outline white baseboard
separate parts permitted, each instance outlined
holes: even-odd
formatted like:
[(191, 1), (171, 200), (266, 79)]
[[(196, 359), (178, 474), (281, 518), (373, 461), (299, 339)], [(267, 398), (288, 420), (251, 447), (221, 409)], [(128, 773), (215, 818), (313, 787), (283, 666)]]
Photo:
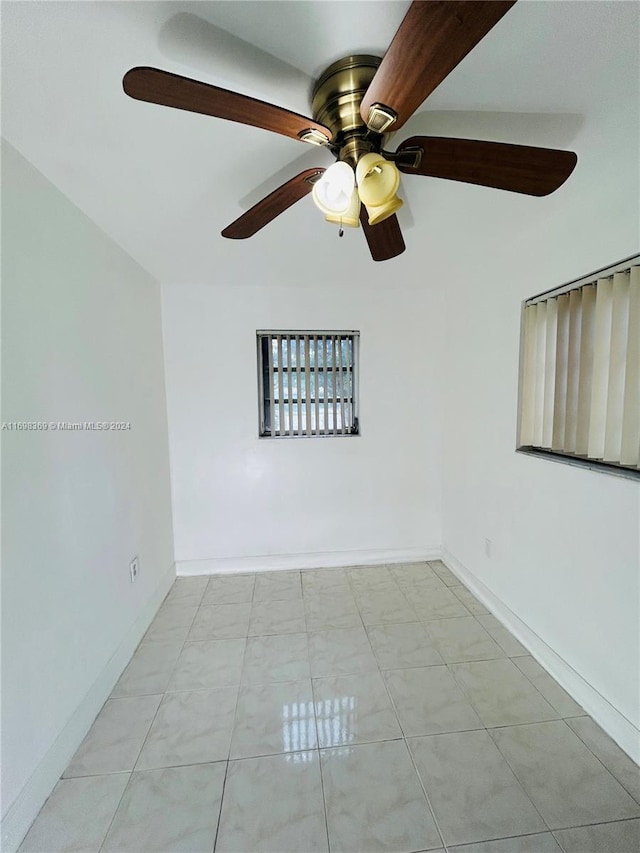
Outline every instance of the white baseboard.
[(175, 579), (175, 567), (172, 565), (114, 653), (94, 683), (6, 813), (2, 820), (1, 836), (3, 853), (13, 853), (18, 847), (33, 821), (81, 743), (150, 624)]
[(178, 577), (218, 574), (230, 574), (254, 572), (303, 569), (330, 568), (412, 562), (435, 559), (440, 558), (441, 550), (439, 546), (417, 547), (395, 549), (383, 549), (268, 555), (260, 555), (244, 557), (221, 557), (197, 560), (176, 561), (176, 573)]
[(515, 614), (468, 569), (451, 553), (443, 549), (441, 559), (445, 564), (522, 644), (541, 665), (636, 763), (640, 763), (640, 730), (575, 670), (524, 622)]

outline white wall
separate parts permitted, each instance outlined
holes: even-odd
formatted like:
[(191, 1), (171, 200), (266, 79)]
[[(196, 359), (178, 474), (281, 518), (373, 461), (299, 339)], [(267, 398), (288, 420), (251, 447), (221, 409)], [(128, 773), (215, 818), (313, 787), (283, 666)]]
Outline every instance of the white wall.
[[(638, 5), (622, 4), (613, 14), (595, 4), (591, 10), (602, 47), (591, 51), (583, 67), (585, 98), (589, 98), (588, 119), (570, 146), (579, 154), (577, 169), (566, 185), (547, 200), (514, 199), (492, 214), (492, 228), (477, 228), (483, 190), (460, 209), (460, 230), (467, 234), (467, 254), (456, 257), (447, 298), (447, 339), (445, 363), (444, 544), (447, 553), (465, 567), (569, 666), (590, 686), (594, 712), (624, 746), (638, 757), (640, 713), (639, 508), (640, 483), (515, 453), (520, 311), (520, 300), (638, 252), (640, 224), (638, 166)], [(485, 538), (493, 542), (493, 556), (485, 555)]]
[[(438, 378), (441, 325), (432, 319), (441, 315), (439, 289), (404, 285), (399, 275), (390, 286), (379, 266), (369, 281), (346, 278), (339, 286), (307, 286), (290, 274), (291, 287), (280, 286), (267, 264), (259, 287), (246, 283), (162, 287), (176, 555), (179, 573), (265, 565), (287, 565), (286, 555), (299, 555), (297, 566), (333, 561), (350, 562), (390, 559), (399, 554), (418, 555), (438, 549), (441, 539), (440, 500), (440, 391)], [(360, 438), (258, 440), (256, 329), (356, 329), (360, 331)], [(377, 268), (358, 251), (363, 273)], [(357, 250), (367, 252), (363, 240)]]
[[(3, 562), (2, 686), (3, 690), (2, 755), (3, 849), (9, 850), (24, 832), (82, 738), (171, 583), (173, 555), (159, 286), (8, 144), (2, 146), (3, 421), (130, 421), (130, 432), (2, 432)], [(129, 579), (129, 559), (138, 554), (141, 574), (133, 586)]]

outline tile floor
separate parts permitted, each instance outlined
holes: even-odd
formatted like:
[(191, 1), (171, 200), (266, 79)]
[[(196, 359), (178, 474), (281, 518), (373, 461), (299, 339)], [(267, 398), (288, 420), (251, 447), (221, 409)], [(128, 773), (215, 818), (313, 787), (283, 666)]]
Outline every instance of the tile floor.
[(22, 844), (21, 852), (88, 851), (223, 853), (305, 853), (443, 851), (473, 853), (636, 853), (640, 850), (640, 775), (633, 763), (439, 561), (431, 563), (177, 580), (118, 684)]

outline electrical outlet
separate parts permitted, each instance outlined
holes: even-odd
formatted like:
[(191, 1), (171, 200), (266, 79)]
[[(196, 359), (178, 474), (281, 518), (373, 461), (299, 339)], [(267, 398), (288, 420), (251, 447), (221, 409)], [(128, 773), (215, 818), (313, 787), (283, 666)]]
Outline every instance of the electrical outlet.
[(485, 540), (485, 545), (484, 549), (485, 551), (485, 555), (489, 558), (493, 557), (492, 556), (493, 548), (493, 541), (487, 538)]
[(139, 559), (136, 555), (130, 562), (130, 567), (129, 565), (130, 573), (130, 577), (132, 584), (136, 581), (139, 571)]

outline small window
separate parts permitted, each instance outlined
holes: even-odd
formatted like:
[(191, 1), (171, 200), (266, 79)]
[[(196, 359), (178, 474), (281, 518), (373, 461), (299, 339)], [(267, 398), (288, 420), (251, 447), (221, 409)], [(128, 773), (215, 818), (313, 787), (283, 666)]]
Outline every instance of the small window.
[(638, 256), (526, 301), (523, 305), (518, 449), (627, 475), (638, 476), (640, 461), (640, 260)]
[(258, 361), (260, 437), (296, 437), (357, 435), (359, 431), (357, 404), (359, 331), (257, 331)]

